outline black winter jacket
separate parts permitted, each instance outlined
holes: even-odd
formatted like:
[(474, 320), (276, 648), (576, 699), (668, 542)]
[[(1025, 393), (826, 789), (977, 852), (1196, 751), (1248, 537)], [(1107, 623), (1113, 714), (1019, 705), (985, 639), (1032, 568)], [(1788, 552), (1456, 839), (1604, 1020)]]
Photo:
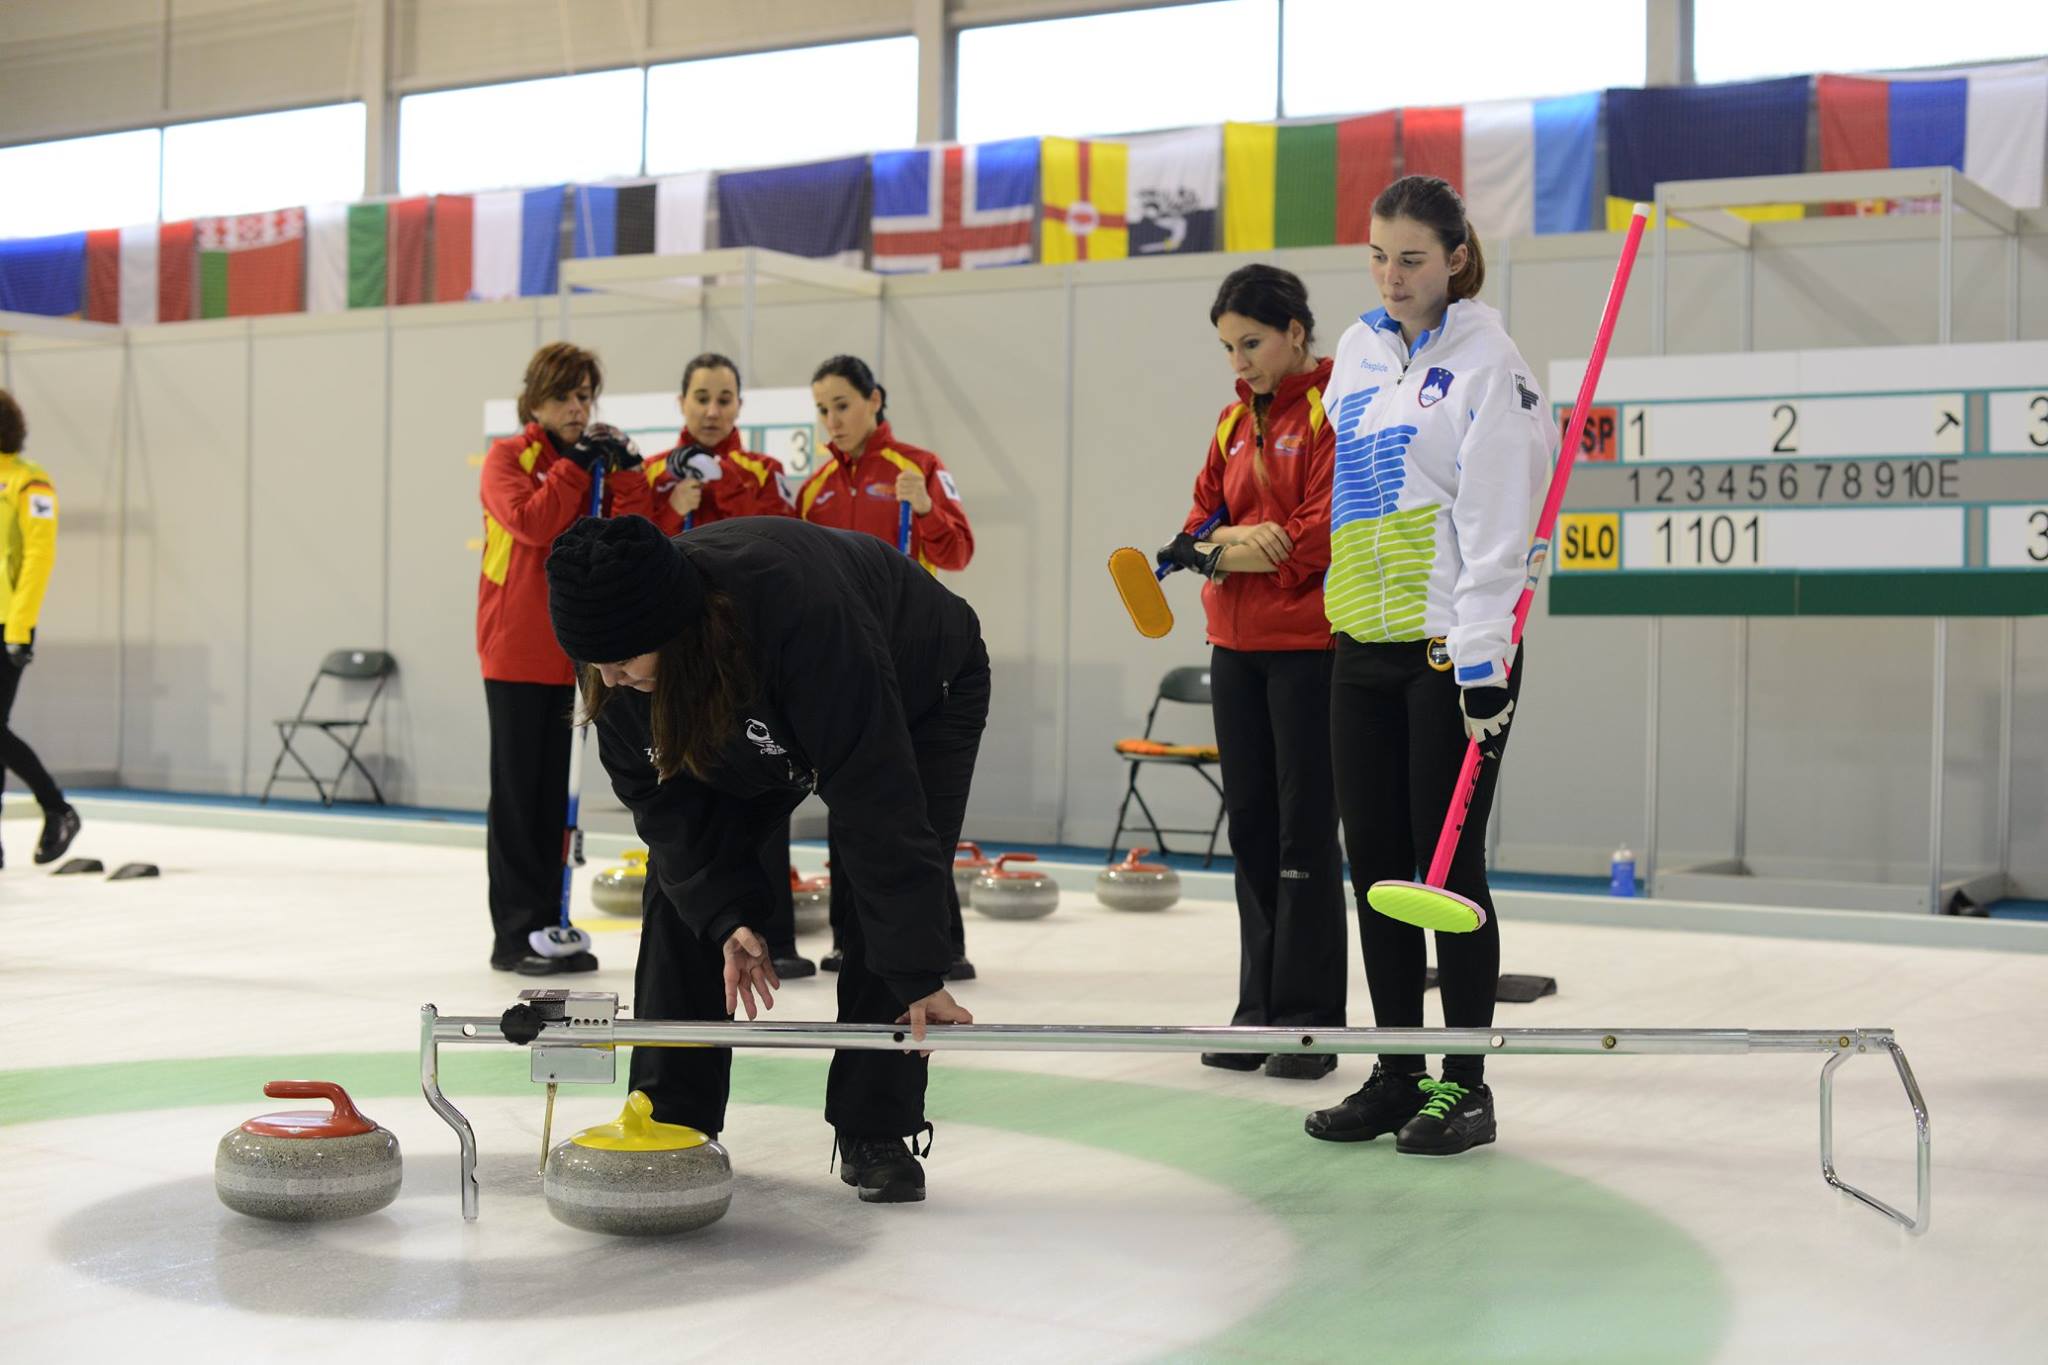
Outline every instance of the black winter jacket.
[(728, 736), (706, 781), (684, 772), (663, 783), (653, 761), (648, 695), (625, 688), (613, 692), (597, 722), (603, 764), (650, 852), (649, 873), (695, 935), (719, 944), (739, 926), (764, 931), (771, 902), (759, 851), (778, 823), (814, 790), (831, 810), (838, 856), (832, 873), (856, 888), (870, 965), (906, 1003), (938, 991), (951, 960), (947, 891), (952, 870), (926, 815), (910, 732), (979, 651), (980, 625), (972, 609), (914, 562), (877, 538), (780, 518), (739, 518), (701, 527), (675, 540), (707, 585), (731, 595), (761, 693)]

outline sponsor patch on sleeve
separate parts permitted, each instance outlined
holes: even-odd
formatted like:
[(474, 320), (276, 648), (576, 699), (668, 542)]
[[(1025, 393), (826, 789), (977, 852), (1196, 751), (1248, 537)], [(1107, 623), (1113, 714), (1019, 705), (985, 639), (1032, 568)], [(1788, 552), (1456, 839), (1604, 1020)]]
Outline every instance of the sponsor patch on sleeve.
[(32, 493), (28, 500), (28, 510), (31, 517), (38, 519), (55, 519), (57, 513), (54, 495), (43, 493)]
[(957, 502), (961, 500), (957, 486), (950, 472), (942, 469), (937, 473), (942, 488), (949, 498)]

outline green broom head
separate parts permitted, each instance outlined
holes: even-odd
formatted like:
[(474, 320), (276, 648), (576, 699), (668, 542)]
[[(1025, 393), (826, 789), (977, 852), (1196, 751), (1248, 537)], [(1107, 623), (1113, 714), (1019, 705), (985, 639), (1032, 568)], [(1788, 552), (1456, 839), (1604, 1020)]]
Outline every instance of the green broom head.
[(1486, 924), (1487, 912), (1474, 901), (1444, 889), (1409, 881), (1380, 881), (1370, 888), (1367, 898), (1372, 909), (1381, 915), (1428, 930), (1451, 933), (1470, 933)]

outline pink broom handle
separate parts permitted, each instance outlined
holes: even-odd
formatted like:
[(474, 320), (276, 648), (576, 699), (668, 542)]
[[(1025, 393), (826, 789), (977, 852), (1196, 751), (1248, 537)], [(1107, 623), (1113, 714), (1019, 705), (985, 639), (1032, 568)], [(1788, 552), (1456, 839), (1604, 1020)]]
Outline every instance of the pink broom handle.
[[(1539, 581), (1591, 405), (1650, 210), (1647, 205), (1637, 204), (1627, 231), (1594, 344), (1565, 433), (1562, 447), (1532, 539), (1524, 586), (1514, 609), (1511, 646), (1520, 642)], [(1477, 741), (1469, 741), (1426, 880), (1428, 886), (1444, 887), (1478, 786), (1481, 755)]]

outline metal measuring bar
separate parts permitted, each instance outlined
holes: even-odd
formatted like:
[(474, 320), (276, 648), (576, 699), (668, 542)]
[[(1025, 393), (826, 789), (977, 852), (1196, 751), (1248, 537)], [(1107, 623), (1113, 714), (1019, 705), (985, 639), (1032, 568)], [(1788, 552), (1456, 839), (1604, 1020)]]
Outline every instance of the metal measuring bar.
[[(437, 1078), (440, 1045), (529, 1046), (536, 1083), (614, 1083), (619, 1046), (1015, 1052), (1247, 1052), (1263, 1054), (1646, 1055), (1825, 1054), (1819, 1089), (1821, 1170), (1826, 1182), (1917, 1235), (1926, 1232), (1931, 1216), (1931, 1140), (1927, 1107), (1905, 1055), (1888, 1027), (1805, 1030), (1524, 1028), (1452, 1029), (1341, 1028), (1316, 1030), (1227, 1026), (1027, 1025), (934, 1025), (920, 1044), (907, 1028), (894, 1025), (755, 1021), (621, 1020), (615, 994), (534, 989), (501, 1016), (441, 1016), (432, 1003), (421, 1007), (421, 1078), (427, 1102), (455, 1131), (461, 1147), (460, 1193), (464, 1218), (477, 1218), (476, 1143), (471, 1125), (442, 1092)], [(1833, 1135), (1834, 1072), (1851, 1056), (1880, 1051), (1890, 1053), (1914, 1119), (1917, 1145), (1915, 1211), (1911, 1216), (1840, 1178), (1835, 1167)]]

